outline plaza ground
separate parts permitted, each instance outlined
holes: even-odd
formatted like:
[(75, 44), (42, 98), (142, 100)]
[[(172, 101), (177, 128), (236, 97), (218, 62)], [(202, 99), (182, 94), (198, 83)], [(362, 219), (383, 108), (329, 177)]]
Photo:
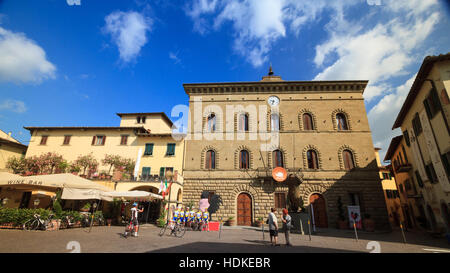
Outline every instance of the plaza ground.
[(381, 253), (450, 253), (450, 246), (445, 238), (434, 238), (427, 234), (412, 232), (406, 232), (407, 245), (403, 243), (401, 232), (395, 231), (388, 233), (374, 233), (360, 232), (358, 242), (351, 230), (339, 230), (331, 229), (321, 230), (309, 239), (309, 235), (291, 234), (292, 247), (285, 247), (284, 234), (280, 232), (279, 240), (280, 246), (270, 246), (269, 235), (267, 231), (263, 236), (260, 228), (244, 227), (223, 227), (219, 239), (219, 232), (215, 231), (207, 232), (189, 231), (181, 238), (166, 235), (158, 236), (159, 228), (153, 225), (142, 225), (138, 237), (131, 237), (125, 238), (121, 235), (125, 228), (121, 226), (105, 227), (107, 226), (93, 227), (89, 233), (89, 228), (79, 228), (45, 232), (41, 231), (0, 230), (0, 253), (66, 253), (71, 252), (72, 247), (68, 247), (68, 243), (72, 241), (79, 242), (81, 253), (220, 253), (358, 253), (369, 253), (373, 248), (367, 249), (368, 243), (372, 241), (379, 242)]

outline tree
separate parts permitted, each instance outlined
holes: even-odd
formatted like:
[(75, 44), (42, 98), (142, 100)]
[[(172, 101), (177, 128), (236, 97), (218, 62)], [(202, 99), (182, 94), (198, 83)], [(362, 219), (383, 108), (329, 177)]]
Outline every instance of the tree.
[(120, 166), (122, 162), (122, 158), (118, 155), (108, 155), (108, 153), (102, 161), (102, 164), (105, 165), (109, 166), (109, 169), (108, 174), (110, 174), (113, 167), (116, 169)]
[(14, 157), (9, 157), (6, 163), (6, 165), (5, 167), (12, 170), (14, 174), (20, 174), (25, 172), (26, 168), (26, 162), (25, 158), (21, 157), (17, 157), (13, 156)]
[(64, 160), (62, 156), (56, 153), (49, 152), (39, 156), (37, 159), (39, 162), (37, 163), (41, 165), (41, 171), (44, 171), (48, 173), (52, 174), (57, 168)]
[(98, 162), (94, 157), (92, 153), (84, 156), (80, 156), (75, 160), (74, 164), (77, 166), (78, 166), (83, 169), (83, 175), (85, 175), (87, 169), (88, 170), (91, 172), (96, 170), (98, 166)]

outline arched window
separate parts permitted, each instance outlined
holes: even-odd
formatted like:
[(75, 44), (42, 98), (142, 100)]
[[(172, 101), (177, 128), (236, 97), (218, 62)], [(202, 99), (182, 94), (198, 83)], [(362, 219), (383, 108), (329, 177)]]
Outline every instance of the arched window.
[(308, 150), (307, 152), (307, 156), (308, 168), (311, 169), (317, 169), (319, 168), (318, 161), (317, 153), (313, 150)]
[(273, 166), (276, 167), (284, 167), (283, 154), (280, 150), (274, 150), (272, 156), (273, 154)]
[(211, 150), (209, 150), (206, 152), (205, 159), (205, 168), (208, 169), (215, 169), (215, 151)]
[(346, 170), (350, 170), (354, 168), (355, 166), (352, 152), (348, 150), (344, 150), (343, 153), (343, 158), (344, 166)]
[(271, 123), (271, 131), (280, 131), (280, 119), (278, 114), (274, 113), (273, 114), (272, 113), (270, 117)]
[(242, 169), (248, 169), (249, 167), (249, 152), (245, 150), (241, 150), (243, 151), (240, 151), (239, 164), (239, 168)]
[(239, 115), (239, 130), (243, 132), (245, 132), (249, 131), (249, 118), (248, 114), (244, 113)]
[(336, 118), (337, 126), (338, 130), (348, 130), (348, 127), (347, 120), (344, 114), (342, 113), (338, 113), (337, 115), (336, 113)]
[(179, 189), (177, 195), (177, 202), (181, 202), (182, 200), (182, 193), (181, 189)]
[(303, 116), (303, 129), (306, 130), (314, 130), (313, 124), (312, 117), (309, 113), (304, 113)]
[(215, 132), (216, 128), (216, 118), (215, 114), (210, 114), (208, 117), (207, 122), (208, 128), (208, 132)]

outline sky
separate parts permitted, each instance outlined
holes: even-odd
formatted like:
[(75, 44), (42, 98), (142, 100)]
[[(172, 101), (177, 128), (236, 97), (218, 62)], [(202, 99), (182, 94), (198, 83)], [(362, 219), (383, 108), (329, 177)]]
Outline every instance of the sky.
[(383, 158), (392, 137), (402, 133), (398, 130), (390, 130), (425, 56), (450, 53), (450, 1), (432, 0), (348, 0), (336, 1), (316, 0), (312, 1), (290, 0), (191, 0), (183, 1), (107, 0), (0, 0), (0, 128), (25, 144), (29, 144), (30, 134), (23, 126), (119, 126), (118, 112), (164, 112), (169, 115), (176, 104), (188, 105), (188, 97), (184, 92), (182, 83), (259, 81), (267, 72), (271, 63), (275, 73), (285, 80), (368, 80), (369, 84), (364, 92), (365, 104), (375, 147), (383, 148), (379, 155)]

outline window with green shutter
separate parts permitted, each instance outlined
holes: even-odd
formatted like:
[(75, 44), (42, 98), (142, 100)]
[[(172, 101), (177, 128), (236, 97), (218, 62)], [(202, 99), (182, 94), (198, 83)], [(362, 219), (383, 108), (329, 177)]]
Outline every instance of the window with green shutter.
[(159, 176), (162, 178), (164, 178), (165, 174), (165, 168), (163, 167), (160, 168), (160, 172)]
[(174, 156), (175, 154), (175, 144), (173, 143), (168, 143), (167, 146), (167, 150), (166, 155), (169, 156)]
[(153, 148), (154, 144), (152, 143), (147, 143), (146, 142), (145, 147), (144, 155), (152, 155), (153, 153)]
[(141, 175), (143, 179), (144, 177), (144, 179), (149, 177), (151, 172), (151, 167), (143, 167), (142, 169), (142, 173)]

